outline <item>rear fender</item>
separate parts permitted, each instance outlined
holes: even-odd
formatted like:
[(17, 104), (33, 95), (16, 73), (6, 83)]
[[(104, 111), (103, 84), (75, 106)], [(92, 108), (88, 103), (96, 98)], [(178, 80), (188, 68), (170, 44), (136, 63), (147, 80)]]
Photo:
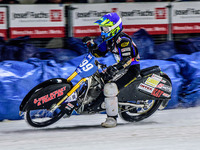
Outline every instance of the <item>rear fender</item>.
[(33, 110), (38, 109), (45, 108), (43, 107), (48, 108), (53, 104), (58, 101), (66, 95), (69, 90), (73, 87), (72, 83), (63, 78), (52, 78), (54, 79), (50, 79), (41, 83), (36, 86), (26, 95), (21, 103), (20, 107), (20, 111), (25, 111), (30, 108)]
[(119, 101), (123, 102), (126, 101), (148, 100), (160, 100), (167, 101), (165, 102), (163, 102), (163, 106), (167, 105), (166, 104), (166, 102), (171, 99), (171, 89), (172, 91), (171, 85), (171, 81), (169, 77), (164, 73), (155, 71), (155, 73), (153, 72), (144, 76), (139, 77), (129, 85), (126, 87), (120, 90), (119, 94), (118, 95)]

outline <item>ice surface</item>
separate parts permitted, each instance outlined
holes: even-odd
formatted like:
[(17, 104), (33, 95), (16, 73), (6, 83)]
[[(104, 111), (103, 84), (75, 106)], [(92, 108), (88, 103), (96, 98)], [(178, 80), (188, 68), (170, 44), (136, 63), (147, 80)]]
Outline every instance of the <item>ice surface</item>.
[(46, 128), (39, 129), (30, 127), (24, 120), (0, 122), (0, 150), (200, 150), (200, 107), (192, 107), (194, 108), (182, 109), (175, 109), (159, 111), (149, 118), (143, 121), (136, 123), (128, 123), (118, 118), (119, 125), (114, 128), (102, 128), (99, 124), (105, 120), (106, 115), (104, 114), (87, 115), (73, 116), (69, 118), (62, 119), (56, 124)]

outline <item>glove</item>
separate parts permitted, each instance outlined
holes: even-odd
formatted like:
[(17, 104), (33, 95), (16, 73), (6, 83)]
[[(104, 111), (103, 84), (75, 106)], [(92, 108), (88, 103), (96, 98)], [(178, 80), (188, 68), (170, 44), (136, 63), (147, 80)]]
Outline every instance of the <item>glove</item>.
[(106, 71), (109, 75), (113, 77), (114, 76), (117, 74), (118, 70), (115, 66), (109, 66)]
[(83, 38), (82, 41), (84, 44), (85, 45), (90, 49), (93, 49), (94, 45), (96, 47), (95, 45), (97, 44), (95, 43), (94, 42), (92, 38), (91, 40), (91, 38), (87, 36)]
[(115, 66), (109, 66), (106, 71), (103, 78), (104, 80), (109, 81), (110, 80), (117, 74), (118, 70)]
[(86, 37), (83, 38), (82, 41), (88, 48), (90, 53), (94, 56), (97, 57), (99, 57), (98, 52), (98, 45), (92, 40), (94, 39), (90, 39), (92, 38), (86, 36)]

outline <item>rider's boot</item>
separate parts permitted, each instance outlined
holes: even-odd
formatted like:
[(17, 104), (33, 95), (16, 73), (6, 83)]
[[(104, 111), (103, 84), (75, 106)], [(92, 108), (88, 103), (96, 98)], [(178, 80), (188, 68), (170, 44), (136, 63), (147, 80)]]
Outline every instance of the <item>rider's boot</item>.
[(114, 83), (108, 83), (106, 84), (105, 84), (104, 88), (105, 104), (107, 116), (108, 116), (105, 122), (102, 123), (101, 126), (104, 127), (108, 128), (117, 126), (117, 122), (118, 108), (118, 97), (117, 99), (118, 90), (117, 85)]
[(117, 118), (116, 120), (117, 116), (115, 117), (109, 117), (109, 115), (106, 119), (106, 121), (101, 124), (101, 126), (107, 128), (116, 127), (117, 125)]

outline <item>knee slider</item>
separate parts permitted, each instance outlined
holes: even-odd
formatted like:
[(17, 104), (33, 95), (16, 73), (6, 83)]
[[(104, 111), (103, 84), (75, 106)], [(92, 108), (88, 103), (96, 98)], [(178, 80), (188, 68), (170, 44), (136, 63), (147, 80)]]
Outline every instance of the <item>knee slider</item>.
[(114, 83), (106, 83), (104, 87), (104, 93), (105, 97), (115, 97), (118, 93), (118, 88), (116, 84)]

